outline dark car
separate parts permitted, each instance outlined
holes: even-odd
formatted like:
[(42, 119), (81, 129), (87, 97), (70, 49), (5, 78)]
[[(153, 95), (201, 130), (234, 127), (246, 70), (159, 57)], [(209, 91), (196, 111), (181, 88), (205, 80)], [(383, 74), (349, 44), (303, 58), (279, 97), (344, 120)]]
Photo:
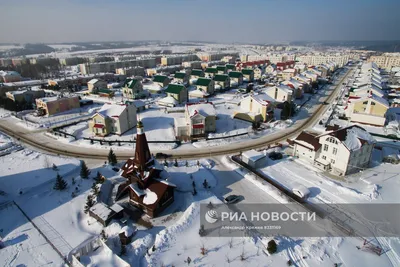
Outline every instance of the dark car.
[(241, 198), (240, 196), (236, 195), (230, 195), (225, 198), (225, 202), (228, 204), (232, 204), (238, 202)]
[(276, 151), (269, 153), (269, 155), (268, 155), (270, 159), (275, 160), (279, 160), (283, 158), (283, 157), (282, 153), (278, 152), (274, 152)]
[(164, 158), (164, 159), (169, 157), (172, 156), (164, 153), (156, 153), (156, 158)]

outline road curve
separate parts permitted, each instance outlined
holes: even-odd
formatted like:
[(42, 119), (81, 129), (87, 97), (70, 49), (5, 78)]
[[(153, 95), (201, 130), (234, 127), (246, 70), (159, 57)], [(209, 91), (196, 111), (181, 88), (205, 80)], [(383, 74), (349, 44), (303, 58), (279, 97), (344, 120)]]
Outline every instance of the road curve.
[[(193, 159), (221, 155), (233, 154), (241, 151), (265, 147), (298, 135), (302, 130), (306, 129), (316, 123), (320, 115), (326, 112), (329, 106), (322, 103), (313, 107), (316, 108), (308, 118), (298, 120), (290, 127), (274, 133), (254, 139), (247, 140), (240, 142), (217, 146), (192, 149), (160, 150), (152, 150), (154, 154), (159, 152), (172, 155), (172, 158), (185, 159)], [(50, 153), (78, 158), (106, 160), (109, 148), (105, 146), (102, 148), (84, 147), (70, 144), (58, 141), (38, 131), (30, 131), (23, 127), (16, 124), (13, 118), (0, 120), (0, 130), (10, 136), (14, 137), (20, 141), (40, 150)], [(343, 82), (352, 72), (348, 70), (346, 74), (337, 82), (331, 86), (336, 86), (329, 96), (321, 97), (321, 102), (330, 102), (335, 99), (339, 92)], [(133, 156), (133, 150), (115, 150), (118, 159), (127, 159)]]

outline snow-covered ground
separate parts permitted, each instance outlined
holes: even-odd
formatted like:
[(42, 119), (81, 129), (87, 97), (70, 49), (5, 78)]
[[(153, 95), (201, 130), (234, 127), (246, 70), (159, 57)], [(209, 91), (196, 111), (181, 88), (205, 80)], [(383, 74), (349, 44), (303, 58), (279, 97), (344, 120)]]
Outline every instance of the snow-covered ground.
[[(44, 184), (52, 183), (53, 182), (58, 172), (61, 175), (66, 175), (76, 170), (79, 166), (79, 160), (68, 158), (42, 154), (25, 148), (24, 150), (12, 153), (6, 156), (0, 157), (0, 167), (1, 171), (0, 176), (0, 189), (7, 193), (7, 194), (15, 196), (21, 193), (24, 194), (38, 187), (40, 187)], [(57, 170), (52, 169), (53, 164), (57, 165)]]
[(50, 245), (34, 226), (29, 221), (17, 207), (17, 206), (11, 203), (0, 205), (0, 243), (2, 242), (4, 247), (0, 249), (0, 258), (1, 266), (62, 266), (63, 260), (53, 249)]

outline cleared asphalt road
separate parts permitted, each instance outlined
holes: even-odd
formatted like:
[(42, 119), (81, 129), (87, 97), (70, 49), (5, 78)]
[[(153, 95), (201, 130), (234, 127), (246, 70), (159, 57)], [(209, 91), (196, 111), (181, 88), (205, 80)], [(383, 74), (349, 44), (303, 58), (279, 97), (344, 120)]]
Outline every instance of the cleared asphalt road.
[[(321, 114), (325, 113), (330, 105), (324, 105), (323, 102), (329, 102), (335, 99), (339, 92), (343, 82), (350, 74), (353, 71), (349, 71), (338, 81), (330, 86), (335, 88), (330, 95), (321, 96), (319, 100), (320, 104), (314, 106), (308, 110), (308, 117), (298, 120), (290, 127), (265, 136), (240, 142), (226, 144), (218, 146), (210, 147), (187, 149), (163, 150), (154, 150), (151, 152), (155, 154), (159, 152), (171, 155), (174, 158), (180, 158), (184, 159), (208, 157), (211, 155), (215, 156), (220, 155), (226, 155), (236, 153), (240, 151), (264, 147), (275, 143), (280, 142), (297, 135), (303, 130), (311, 126), (317, 122)], [(94, 147), (84, 147), (58, 141), (43, 133), (36, 130), (29, 130), (17, 124), (15, 118), (9, 117), (0, 120), (0, 130), (9, 135), (20, 140), (20, 141), (38, 149), (46, 152), (79, 158), (90, 159), (106, 159), (109, 149), (108, 145), (102, 148)], [(133, 156), (133, 150), (116, 150), (117, 157), (120, 159), (127, 159)]]

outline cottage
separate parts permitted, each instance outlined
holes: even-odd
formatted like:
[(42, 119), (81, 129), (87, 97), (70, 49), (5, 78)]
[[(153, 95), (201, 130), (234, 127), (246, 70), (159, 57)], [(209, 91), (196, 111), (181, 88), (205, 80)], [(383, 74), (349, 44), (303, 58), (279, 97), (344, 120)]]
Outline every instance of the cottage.
[(113, 206), (109, 207), (102, 203), (103, 202), (99, 202), (89, 209), (89, 215), (94, 218), (100, 223), (104, 226), (108, 225), (112, 219), (120, 218), (122, 217), (123, 209), (119, 204), (114, 204)]
[(163, 98), (157, 102), (161, 105), (173, 107), (174, 106), (187, 102), (189, 98), (188, 95), (188, 91), (186, 87), (184, 85), (180, 84), (169, 84), (166, 90), (165, 89), (165, 93), (167, 93), (167, 97)]
[(185, 109), (185, 118), (181, 118), (175, 119), (175, 131), (178, 137), (204, 137), (207, 133), (216, 131), (216, 118), (217, 114), (214, 105), (209, 102), (205, 103), (198, 103), (186, 104)]
[(167, 76), (161, 75), (155, 75), (153, 78), (153, 83), (158, 85), (159, 87), (163, 88), (167, 86), (170, 82), (169, 78)]
[(287, 81), (282, 81), (284, 82), (280, 83), (291, 88), (293, 92), (296, 99), (300, 99), (303, 98), (303, 93), (304, 93), (303, 89), (304, 85), (300, 82), (292, 78), (291, 79)]
[(226, 74), (227, 72), (227, 68), (226, 66), (222, 66), (220, 65), (216, 67), (217, 69), (217, 73), (220, 74)]
[(296, 69), (292, 68), (288, 69), (283, 70), (280, 74), (282, 79), (282, 80), (287, 81), (289, 80), (297, 74)]
[(89, 122), (89, 128), (94, 135), (99, 136), (106, 136), (110, 134), (114, 134), (121, 135), (127, 131), (133, 128), (136, 124), (136, 106), (132, 104), (128, 105), (122, 104), (104, 104), (100, 110), (95, 114), (94, 114)]
[(361, 97), (349, 97), (345, 111), (346, 117), (350, 119), (351, 121), (366, 124), (378, 126), (383, 126), (386, 120), (385, 115), (389, 108), (389, 104), (386, 100), (381, 97), (377, 96), (373, 94), (369, 94)]
[(106, 89), (107, 87), (107, 82), (99, 79), (91, 79), (87, 84), (89, 92), (94, 93), (101, 89)]
[(268, 74), (271, 74), (275, 72), (276, 70), (276, 66), (275, 64), (271, 64), (269, 65), (265, 68), (265, 72)]
[(230, 86), (230, 79), (228, 75), (224, 74), (218, 74), (214, 76), (215, 89), (216, 91), (220, 90), (222, 91), (228, 89)]
[(229, 75), (230, 79), (230, 87), (236, 87), (242, 84), (243, 84), (243, 76), (242, 72), (236, 71), (230, 71), (228, 75)]
[(255, 150), (248, 150), (250, 151), (243, 152), (241, 156), (242, 161), (247, 164), (251, 167), (255, 169), (257, 169), (263, 167), (267, 165), (267, 157), (261, 152), (259, 152)]
[(133, 78), (131, 79), (126, 79), (122, 90), (124, 99), (125, 98), (132, 99), (136, 99), (144, 97), (148, 95), (146, 91), (145, 93), (143, 90), (143, 86), (141, 81), (137, 79)]
[(152, 155), (149, 149), (147, 139), (143, 128), (143, 124), (140, 120), (137, 125), (137, 131), (134, 157), (128, 159), (121, 169), (121, 176), (126, 178), (126, 182), (120, 185), (117, 192), (116, 199), (120, 199), (124, 194), (129, 193), (129, 203), (139, 209), (152, 218), (157, 216), (170, 205), (174, 202), (174, 190), (176, 186), (166, 180), (161, 178), (161, 173), (164, 172), (166, 177), (168, 175), (162, 167)]
[(207, 67), (204, 72), (205, 73), (205, 77), (210, 78), (212, 79), (217, 73), (218, 75), (218, 71), (216, 67)]
[(197, 82), (196, 83), (197, 90), (200, 90), (205, 92), (209, 95), (215, 94), (214, 93), (214, 80), (212, 80), (208, 78), (198, 78)]
[(361, 127), (357, 126), (350, 126), (340, 129), (338, 127), (328, 128), (326, 133), (321, 134), (310, 132), (302, 132), (294, 141), (293, 155), (311, 163), (322, 170), (331, 172), (336, 175), (342, 176), (362, 170), (368, 167), (371, 157), (375, 141), (371, 135)]
[(236, 118), (252, 122), (264, 122), (268, 121), (272, 119), (274, 114), (275, 100), (269, 96), (265, 94), (260, 94), (256, 95), (252, 95), (245, 98), (240, 102), (240, 109), (234, 112), (234, 118)]
[(189, 81), (189, 75), (185, 72), (176, 72), (174, 76), (174, 83), (178, 83), (186, 85), (188, 85)]
[(286, 102), (284, 101), (291, 102), (292, 100), (292, 89), (289, 87), (281, 84), (281, 85), (278, 86), (268, 87), (264, 92), (271, 97), (277, 102)]
[(253, 69), (254, 73), (254, 79), (256, 80), (260, 80), (262, 78), (263, 72), (262, 68), (261, 67), (257, 67)]
[(236, 66), (233, 64), (226, 64), (225, 67), (226, 65), (227, 73), (229, 73), (231, 71), (235, 71), (236, 70)]
[(255, 70), (251, 69), (245, 68), (247, 69), (242, 69), (243, 79), (243, 81), (250, 82), (252, 82), (254, 79), (254, 71)]

